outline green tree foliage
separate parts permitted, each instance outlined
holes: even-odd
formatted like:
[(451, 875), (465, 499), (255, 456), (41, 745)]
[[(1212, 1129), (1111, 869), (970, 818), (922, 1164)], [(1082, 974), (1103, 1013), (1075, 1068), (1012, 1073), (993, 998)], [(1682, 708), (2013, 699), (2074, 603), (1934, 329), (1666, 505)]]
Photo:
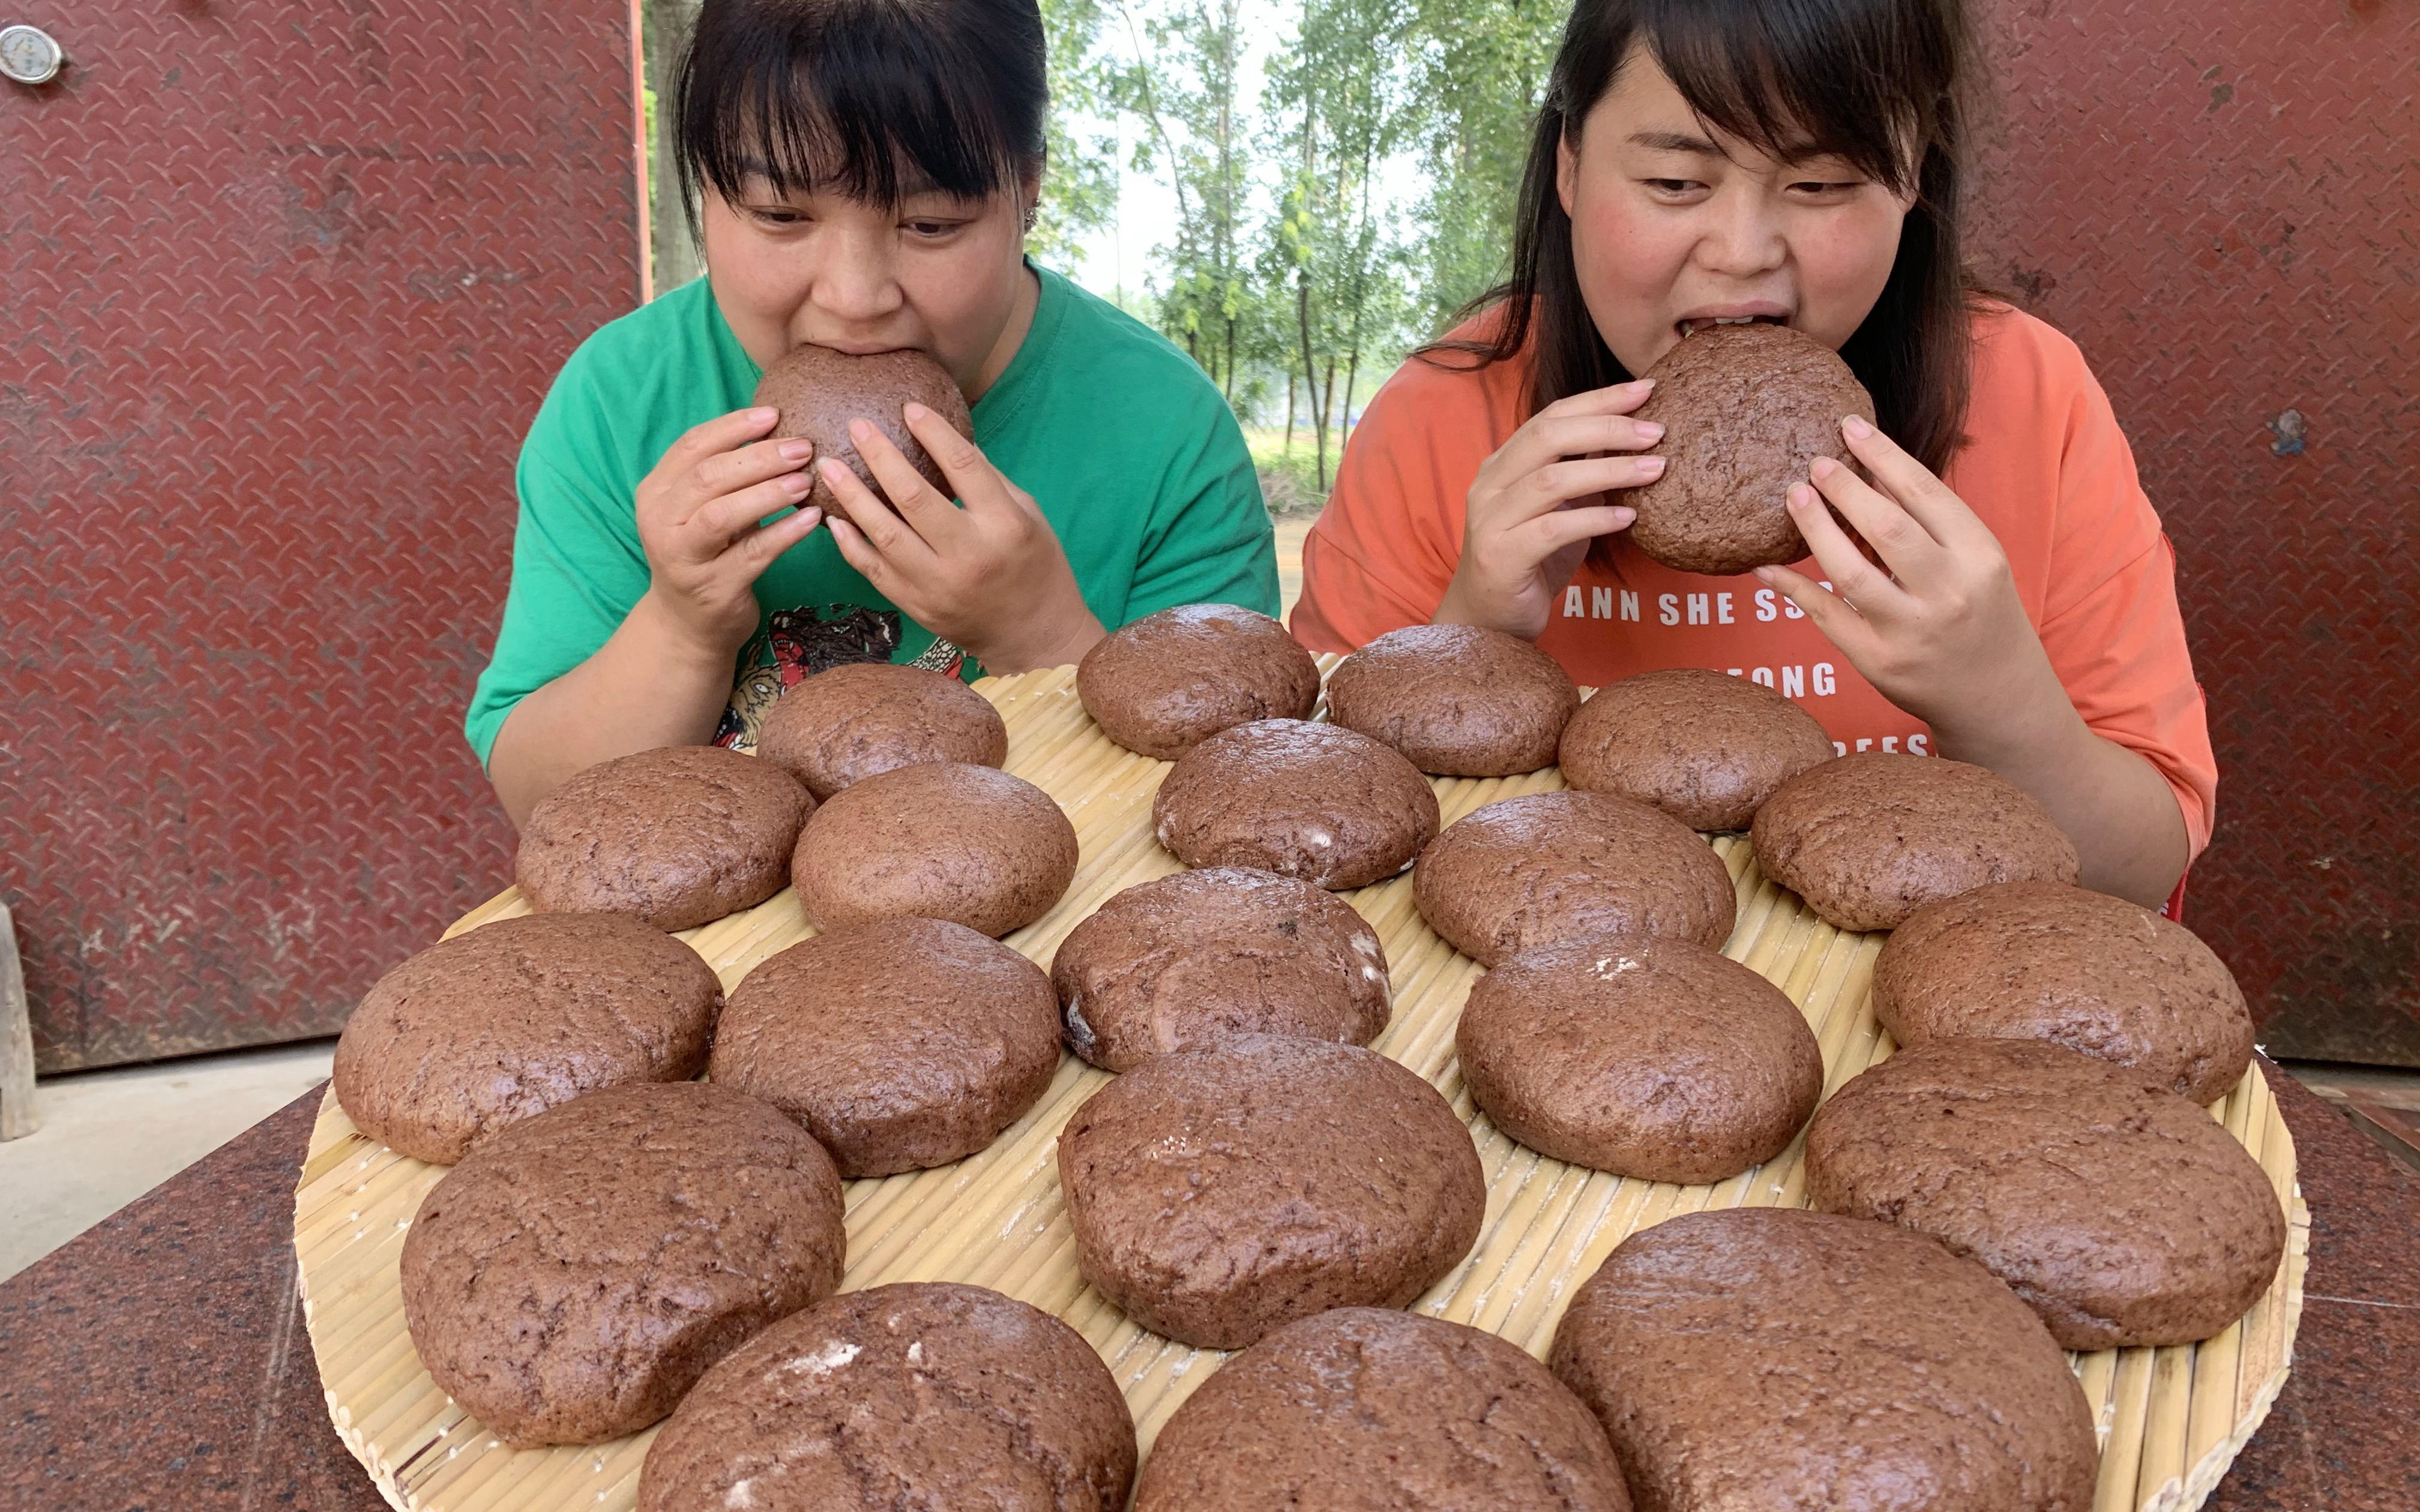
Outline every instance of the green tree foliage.
[(1098, 128), (1115, 112), (1117, 79), (1100, 46), (1106, 17), (1101, 0), (1039, 0), (1048, 52), (1047, 79), (1051, 102), (1047, 118), (1047, 162), (1036, 226), (1027, 239), (1030, 252), (1047, 262), (1064, 267), (1086, 236), (1109, 224), (1117, 213), (1116, 136)]
[(1173, 243), (1156, 249), (1160, 264), (1152, 282), (1156, 322), (1218, 383), (1231, 403), (1247, 409), (1260, 395), (1246, 370), (1264, 365), (1269, 343), (1266, 301), (1247, 257), (1252, 239), (1252, 142), (1240, 84), (1246, 45), (1243, 0), (1170, 0), (1146, 17), (1132, 0), (1121, 0), (1122, 18), (1135, 59), (1122, 73), (1119, 102), (1144, 125), (1133, 162), (1138, 171), (1164, 173), (1176, 193), (1180, 217)]
[[(1139, 126), (1134, 168), (1167, 182), (1178, 202), (1176, 236), (1156, 251), (1151, 285), (1153, 316), (1249, 416), (1283, 383), (1289, 446), (1299, 418), (1311, 432), (1313, 479), (1324, 491), (1356, 406), (1413, 344), (1441, 332), (1460, 309), (1507, 272), (1518, 179), (1568, 0), (1059, 0), (1059, 4), (1115, 4), (1112, 38), (1124, 54), (1112, 89), (1089, 100), (1123, 112)], [(1266, 52), (1266, 79), (1257, 100), (1246, 99), (1247, 58)]]
[(1420, 94), (1428, 106), (1420, 148), (1428, 189), (1418, 208), (1419, 320), (1424, 335), (1439, 333), (1461, 307), (1509, 274), (1515, 200), (1532, 126), (1570, 8), (1568, 0), (1415, 0)]
[(1301, 0), (1297, 30), (1272, 65), (1264, 102), (1280, 185), (1277, 215), (1261, 262), (1273, 294), (1290, 304), (1294, 337), (1290, 366), (1303, 387), (1316, 450), (1315, 477), (1324, 491), (1330, 473), (1330, 435), (1345, 424), (1364, 368), (1390, 365), (1404, 345), (1410, 249), (1378, 182), (1387, 162), (1415, 139), (1423, 111), (1407, 61), (1415, 13), (1407, 0)]

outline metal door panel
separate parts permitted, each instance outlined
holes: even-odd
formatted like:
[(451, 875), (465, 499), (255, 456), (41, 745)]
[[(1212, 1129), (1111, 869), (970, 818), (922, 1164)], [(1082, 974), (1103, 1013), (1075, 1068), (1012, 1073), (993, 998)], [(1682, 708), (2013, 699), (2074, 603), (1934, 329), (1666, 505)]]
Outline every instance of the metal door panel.
[(2420, 7), (2377, 1), (2284, 5), (2273, 0), (1995, 0), (1978, 13), (1993, 52), (2001, 103), (1979, 197), (1978, 267), (2078, 341), (2106, 388), (2179, 553), (2181, 597), (2221, 765), (2217, 837), (2190, 879), (2186, 919), (2229, 961), (2251, 996), (2272, 1053), (2420, 1065)]
[(333, 1031), (366, 983), (494, 887), (509, 867), (509, 831), (459, 733), (459, 717), (501, 607), (514, 514), (511, 471), (520, 438), (554, 372), (581, 337), (639, 300), (641, 259), (630, 7), (622, 4), (79, 2), (20, 9), (60, 39), (72, 63), (54, 85), (0, 90), (0, 253), (10, 313), (0, 332), (0, 887), (18, 914), (40, 1063), (50, 1071)]

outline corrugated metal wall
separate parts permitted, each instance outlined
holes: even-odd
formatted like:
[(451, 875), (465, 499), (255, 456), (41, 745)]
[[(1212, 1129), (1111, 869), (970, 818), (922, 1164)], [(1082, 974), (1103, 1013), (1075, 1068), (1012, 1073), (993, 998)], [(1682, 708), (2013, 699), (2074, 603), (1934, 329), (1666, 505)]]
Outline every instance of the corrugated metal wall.
[(2180, 554), (2182, 599), (2222, 767), (2217, 841), (2192, 876), (2186, 918), (2231, 963), (2251, 995), (2273, 1054), (2420, 1063), (2420, 7), (2372, 0), (2288, 6), (2267, 0), (1990, 0), (1979, 13), (1993, 40), (2001, 101), (1981, 196), (1982, 270), (2024, 294), (2033, 309), (2075, 337), (2102, 378)]
[(57, 35), (74, 65), (51, 86), (0, 85), (0, 252), (10, 314), (0, 327), (0, 887), (17, 912), (40, 1063), (52, 1071), (334, 1031), (364, 986), (508, 875), (509, 831), (459, 733), (460, 714), (500, 610), (515, 509), (510, 472), (520, 437), (555, 370), (582, 335), (636, 302), (642, 281), (629, 1), (212, 6), (80, 0), (11, 10)]

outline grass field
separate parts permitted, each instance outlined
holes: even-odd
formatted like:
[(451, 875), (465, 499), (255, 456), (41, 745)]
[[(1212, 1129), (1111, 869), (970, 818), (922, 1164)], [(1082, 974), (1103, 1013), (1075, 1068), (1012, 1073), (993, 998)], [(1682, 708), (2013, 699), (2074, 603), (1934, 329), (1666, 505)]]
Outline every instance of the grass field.
[[(1281, 518), (1315, 517), (1325, 502), (1326, 492), (1317, 476), (1317, 453), (1315, 438), (1308, 427), (1296, 427), (1290, 449), (1283, 427), (1246, 427), (1245, 436), (1272, 514)], [(1328, 447), (1327, 472), (1331, 482), (1342, 439), (1331, 432)]]

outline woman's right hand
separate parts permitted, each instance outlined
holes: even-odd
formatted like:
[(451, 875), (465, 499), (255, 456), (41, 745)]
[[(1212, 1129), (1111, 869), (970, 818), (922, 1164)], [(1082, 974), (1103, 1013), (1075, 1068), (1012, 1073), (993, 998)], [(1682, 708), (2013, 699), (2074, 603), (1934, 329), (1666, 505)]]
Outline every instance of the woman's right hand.
[[(646, 596), (660, 619), (696, 649), (710, 656), (730, 656), (755, 631), (759, 617), (752, 584), (768, 565), (822, 522), (822, 510), (797, 506), (813, 491), (814, 476), (806, 469), (814, 448), (805, 440), (759, 440), (778, 420), (778, 410), (762, 407), (732, 412), (699, 424), (673, 444), (636, 489), (637, 526), (652, 579)], [(787, 507), (793, 511), (768, 523), (758, 523)]]
[(1635, 510), (1600, 501), (1611, 490), (1643, 485), (1662, 474), (1663, 457), (1634, 455), (1662, 439), (1663, 426), (1630, 418), (1650, 393), (1652, 379), (1639, 379), (1564, 398), (1533, 416), (1481, 465), (1466, 497), (1466, 529), (1461, 558), (1433, 622), (1488, 626), (1533, 640), (1547, 627), (1555, 596), (1568, 584), (1593, 539), (1626, 528), (1635, 520)]

